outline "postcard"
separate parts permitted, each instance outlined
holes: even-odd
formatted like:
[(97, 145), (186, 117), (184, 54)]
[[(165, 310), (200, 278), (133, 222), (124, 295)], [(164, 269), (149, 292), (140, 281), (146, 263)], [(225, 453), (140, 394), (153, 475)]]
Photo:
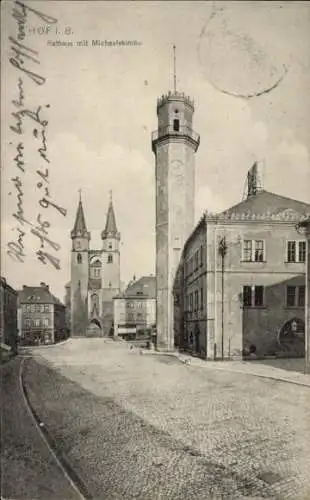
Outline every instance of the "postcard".
[[(309, 334), (310, 100), (310, 2), (149, 1), (5, 0), (1, 6), (1, 353), (15, 355), (2, 369), (20, 374), (23, 398), (15, 405), (7, 389), (7, 418), (24, 447), (20, 454), (7, 426), (8, 459), (5, 466), (3, 498), (240, 498), (291, 494), (297, 499), (309, 498), (310, 484), (306, 476), (309, 452), (304, 447), (310, 432), (308, 395), (310, 364)], [(45, 452), (33, 436), (33, 463), (39, 472), (32, 477), (16, 415), (25, 410), (27, 404), (30, 417), (45, 443)], [(95, 444), (113, 434), (117, 453), (123, 454), (119, 464), (110, 442), (105, 453)], [(49, 479), (42, 464), (50, 464), (54, 474)], [(132, 432), (125, 447), (127, 419)], [(109, 432), (97, 415), (105, 415)], [(81, 418), (75, 421), (74, 400)], [(92, 421), (85, 414), (89, 404)], [(69, 411), (59, 416), (66, 403)]]

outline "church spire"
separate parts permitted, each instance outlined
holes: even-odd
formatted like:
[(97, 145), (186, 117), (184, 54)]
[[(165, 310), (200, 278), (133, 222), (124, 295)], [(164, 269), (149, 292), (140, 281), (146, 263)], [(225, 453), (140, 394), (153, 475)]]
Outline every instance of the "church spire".
[(82, 204), (81, 195), (81, 190), (79, 190), (79, 200), (74, 227), (72, 231), (71, 232), (71, 238), (82, 237), (87, 237), (89, 240), (89, 234), (87, 230), (84, 213)]
[(109, 237), (112, 238), (120, 239), (120, 234), (117, 229), (116, 222), (115, 212), (114, 211), (112, 197), (112, 191), (110, 191), (110, 197), (108, 210), (107, 214), (106, 225), (104, 231), (102, 231), (101, 236), (102, 239), (105, 239)]

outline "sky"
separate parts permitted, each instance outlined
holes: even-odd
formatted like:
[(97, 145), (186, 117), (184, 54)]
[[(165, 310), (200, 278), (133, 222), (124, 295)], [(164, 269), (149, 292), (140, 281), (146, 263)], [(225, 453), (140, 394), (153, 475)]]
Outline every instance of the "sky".
[[(118, 229), (121, 233), (121, 280), (126, 283), (135, 275), (139, 277), (155, 272), (155, 159), (151, 149), (151, 132), (157, 128), (156, 99), (173, 87), (173, 43), (176, 47), (177, 88), (195, 100), (194, 129), (202, 138), (196, 156), (196, 192), (195, 215), (197, 221), (204, 211), (220, 211), (242, 200), (248, 168), (257, 160), (263, 185), (266, 190), (310, 203), (310, 169), (309, 156), (310, 132), (310, 2), (232, 2), (217, 2), (53, 1), (45, 0), (16, 4), (12, 1), (2, 1), (1, 136), (1, 273), (14, 288), (46, 282), (61, 300), (64, 295), (64, 287), (70, 278), (71, 231), (73, 227), (80, 189), (88, 229), (91, 233), (91, 248), (101, 248), (100, 233), (105, 225), (110, 189), (112, 193)], [(38, 225), (37, 216), (52, 245), (45, 238), (43, 250), (59, 260), (59, 270), (47, 259), (45, 264), (38, 260), (41, 239), (30, 231)], [(137, 45), (115, 46), (92, 46), (92, 40), (111, 41), (138, 41)], [(20, 199), (26, 224), (14, 218)], [(29, 111), (19, 115), (22, 131), (16, 133), (16, 112)], [(45, 79), (41, 86), (29, 75), (29, 71)], [(48, 202), (41, 202), (43, 186), (48, 186)], [(21, 96), (18, 86), (20, 77), (22, 81), (22, 103), (15, 103)], [(48, 185), (38, 174), (38, 170), (47, 174)], [(22, 142), (22, 164), (16, 160)], [(88, 41), (88, 46), (77, 46), (76, 41)], [(72, 42), (72, 46), (54, 45), (58, 42)], [(45, 138), (45, 150), (42, 154), (43, 134)], [(25, 255), (16, 256), (17, 247)], [(14, 248), (15, 254), (7, 255)]]

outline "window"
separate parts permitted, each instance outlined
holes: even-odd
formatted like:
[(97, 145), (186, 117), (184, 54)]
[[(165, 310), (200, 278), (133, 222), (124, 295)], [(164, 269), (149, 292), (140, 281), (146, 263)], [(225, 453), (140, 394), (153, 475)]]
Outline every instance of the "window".
[(108, 263), (112, 263), (113, 261), (113, 257), (110, 253), (108, 256)]
[(294, 286), (287, 286), (287, 307), (293, 307), (295, 306), (296, 292), (296, 287)]
[(256, 307), (260, 307), (264, 305), (264, 287), (262, 286), (255, 286), (254, 289), (254, 304)]
[(44, 304), (41, 304), (40, 307), (40, 312), (44, 312)]
[(40, 319), (35, 319), (34, 322), (34, 326), (39, 327), (40, 325)]
[(246, 261), (251, 261), (252, 259), (252, 240), (244, 240), (243, 245), (243, 260)]
[(203, 264), (203, 247), (201, 244), (200, 251), (200, 265), (202, 268)]
[(251, 286), (244, 286), (243, 289), (243, 303), (244, 307), (250, 307), (252, 304), (252, 290)]
[(255, 262), (260, 262), (264, 261), (264, 241), (262, 240), (255, 240), (255, 249), (254, 258)]
[(179, 119), (174, 119), (173, 122), (173, 130), (175, 131), (179, 131)]
[(244, 286), (243, 289), (243, 306), (246, 307), (260, 307), (264, 306), (264, 287), (262, 286)]
[(305, 262), (306, 258), (306, 241), (288, 241), (287, 244), (287, 262)]
[(79, 252), (77, 255), (77, 263), (80, 264), (82, 263), (82, 256)]
[(298, 258), (299, 262), (305, 262), (306, 260), (306, 241), (300, 241), (299, 244)]
[(266, 260), (265, 257), (265, 244), (264, 240), (244, 240), (243, 243), (243, 260), (247, 262), (262, 262)]
[(48, 327), (49, 325), (49, 319), (48, 318), (44, 318), (43, 321), (43, 325), (44, 327)]
[(298, 306), (300, 307), (304, 307), (305, 305), (305, 286), (299, 286), (298, 289)]
[(194, 304), (195, 308), (194, 310), (197, 311), (198, 309), (198, 290), (195, 291), (194, 300), (195, 300)]
[(192, 293), (190, 294), (189, 311), (192, 312), (193, 310), (193, 295)]
[(93, 274), (94, 278), (100, 278), (101, 273), (101, 269), (99, 268), (94, 268), (93, 270)]
[(286, 301), (286, 306), (289, 307), (304, 307), (305, 305), (305, 288), (304, 284), (299, 286), (287, 286)]
[(204, 292), (203, 288), (201, 288), (200, 291), (200, 309), (203, 310), (204, 295), (203, 291)]
[(199, 265), (199, 251), (196, 251), (195, 254), (195, 272), (198, 269)]
[(45, 304), (45, 312), (49, 312), (50, 311), (49, 304)]
[(112, 243), (109, 243), (108, 248), (111, 249), (112, 249)]

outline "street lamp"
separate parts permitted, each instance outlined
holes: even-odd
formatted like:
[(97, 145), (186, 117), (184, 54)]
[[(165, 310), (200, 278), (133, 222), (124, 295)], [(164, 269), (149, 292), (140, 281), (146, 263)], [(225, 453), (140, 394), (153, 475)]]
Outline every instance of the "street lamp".
[(224, 274), (225, 262), (225, 258), (227, 251), (227, 247), (226, 240), (225, 236), (220, 239), (218, 250), (221, 257), (221, 296), (222, 307), (221, 310), (221, 343), (222, 361), (224, 358)]
[(306, 235), (306, 276), (305, 291), (306, 289), (305, 298), (305, 374), (310, 373), (310, 217), (299, 222), (297, 226), (297, 231), (302, 234)]

